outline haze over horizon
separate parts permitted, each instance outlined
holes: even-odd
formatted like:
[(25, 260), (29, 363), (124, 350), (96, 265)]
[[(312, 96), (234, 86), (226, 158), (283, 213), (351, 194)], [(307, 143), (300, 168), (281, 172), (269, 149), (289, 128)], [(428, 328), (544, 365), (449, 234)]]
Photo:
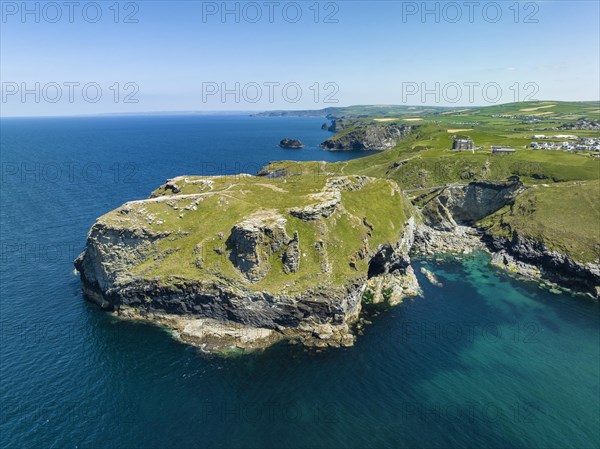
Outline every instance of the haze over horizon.
[(181, 2), (144, 1), (99, 4), (100, 8), (85, 2), (74, 8), (60, 2), (3, 2), (0, 40), (1, 116), (83, 115), (109, 113), (193, 112), (245, 112), (273, 110), (319, 109), (349, 105), (482, 106), (536, 99), (555, 101), (596, 101), (600, 96), (600, 35), (597, 24), (600, 11), (598, 2), (362, 2)]

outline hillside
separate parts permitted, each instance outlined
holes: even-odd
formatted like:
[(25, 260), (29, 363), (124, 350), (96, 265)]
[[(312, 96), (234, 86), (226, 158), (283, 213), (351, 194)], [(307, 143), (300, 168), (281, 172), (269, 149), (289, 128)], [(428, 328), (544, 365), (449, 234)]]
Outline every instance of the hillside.
[(514, 204), (506, 207), (477, 223), (494, 237), (510, 240), (517, 234), (523, 239), (528, 239), (550, 251), (570, 255), (574, 260), (584, 263), (597, 263), (600, 253), (600, 180), (593, 181), (537, 185), (529, 188), (515, 199)]

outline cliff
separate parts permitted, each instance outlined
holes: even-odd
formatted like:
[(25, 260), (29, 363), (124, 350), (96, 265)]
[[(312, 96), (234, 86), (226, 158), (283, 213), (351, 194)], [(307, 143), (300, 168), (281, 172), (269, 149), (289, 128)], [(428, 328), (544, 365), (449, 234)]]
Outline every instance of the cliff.
[(414, 201), (419, 207), (423, 222), (417, 231), (414, 250), (428, 254), (448, 252), (467, 252), (483, 243), (492, 254), (492, 264), (530, 278), (549, 281), (574, 290), (586, 292), (597, 297), (600, 292), (600, 237), (597, 230), (590, 223), (600, 223), (600, 210), (597, 205), (597, 193), (600, 189), (599, 182), (574, 183), (526, 187), (517, 178), (504, 182), (476, 181), (463, 186), (456, 185), (430, 191), (416, 197)]
[(476, 224), (484, 233), (484, 240), (495, 254), (493, 260), (496, 265), (527, 276), (545, 279), (567, 287), (582, 291), (586, 291), (596, 297), (600, 296), (600, 232), (598, 226), (600, 222), (600, 209), (598, 205), (599, 181), (563, 183), (556, 185), (542, 185), (529, 187), (511, 203)]
[(418, 292), (408, 253), (412, 243), (414, 225), (410, 204), (393, 181), (357, 176), (296, 176), (273, 178), (242, 175), (234, 177), (181, 177), (170, 180), (145, 200), (130, 202), (99, 218), (90, 230), (84, 252), (75, 261), (86, 297), (121, 317), (149, 320), (171, 328), (181, 340), (204, 347), (208, 351), (225, 351), (233, 347), (246, 349), (261, 348), (285, 339), (300, 342), (309, 346), (344, 346), (353, 344), (352, 326), (361, 310), (361, 299), (365, 289), (393, 291), (384, 300), (395, 303)]
[[(495, 265), (532, 278), (546, 280), (597, 296), (600, 283), (599, 236), (584, 223), (600, 223), (596, 197), (598, 182), (525, 187), (517, 177), (501, 182), (480, 181), (431, 189), (414, 196), (412, 205), (393, 181), (356, 175), (289, 173), (274, 164), (260, 171), (262, 176), (212, 177), (180, 177), (168, 181), (145, 200), (130, 202), (99, 218), (90, 230), (84, 252), (75, 261), (86, 297), (120, 317), (152, 321), (172, 329), (178, 338), (212, 352), (262, 348), (283, 340), (295, 341), (310, 346), (348, 346), (354, 343), (354, 327), (364, 302), (397, 304), (407, 297), (418, 294), (419, 289), (409, 256), (411, 251), (428, 254), (467, 252), (488, 247)], [(562, 197), (567, 204), (555, 200)]]
[(382, 151), (392, 148), (405, 138), (413, 131), (414, 127), (409, 125), (400, 125), (396, 123), (379, 123), (373, 122), (365, 124), (363, 123), (358, 124), (353, 122), (349, 123), (339, 120), (334, 121), (329, 130), (337, 132), (334, 136), (324, 141), (320, 146), (329, 151), (349, 151), (353, 150)]

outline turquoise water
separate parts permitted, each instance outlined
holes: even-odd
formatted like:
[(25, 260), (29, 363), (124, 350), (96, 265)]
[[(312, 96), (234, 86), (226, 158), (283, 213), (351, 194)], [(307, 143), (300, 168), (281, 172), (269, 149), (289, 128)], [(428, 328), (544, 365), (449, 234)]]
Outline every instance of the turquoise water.
[[(489, 268), (484, 254), (456, 262), (415, 260), (415, 270), (426, 264), (445, 286), (433, 287), (418, 273), (424, 295), (390, 310), (371, 310), (371, 322), (353, 348), (315, 352), (284, 344), (253, 355), (227, 359), (208, 357), (172, 339), (166, 331), (147, 325), (118, 321), (83, 300), (71, 262), (84, 245), (86, 233), (96, 217), (128, 200), (142, 198), (169, 177), (185, 173), (216, 174), (281, 158), (340, 160), (358, 155), (325, 153), (317, 145), (328, 134), (319, 129), (322, 120), (234, 117), (108, 117), (104, 118), (4, 120), (0, 121), (2, 168), (0, 223), (2, 249), (0, 271), (0, 447), (156, 448), (245, 447), (337, 448), (342, 447), (598, 447), (600, 443), (600, 309), (598, 302), (565, 294), (557, 295)], [(303, 151), (278, 149), (277, 142), (285, 136), (299, 138), (308, 145)], [(56, 165), (71, 167), (71, 173), (51, 174)]]

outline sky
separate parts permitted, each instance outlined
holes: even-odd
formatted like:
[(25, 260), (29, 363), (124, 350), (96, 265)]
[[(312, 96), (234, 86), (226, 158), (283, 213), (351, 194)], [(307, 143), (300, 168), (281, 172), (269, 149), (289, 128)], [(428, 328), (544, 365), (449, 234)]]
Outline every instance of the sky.
[(0, 41), (1, 116), (22, 116), (179, 111), (240, 111), (312, 109), (359, 104), (388, 104), (458, 106), (480, 106), (530, 99), (576, 101), (600, 99), (600, 10), (598, 1), (481, 2), (323, 1), (267, 1), (245, 2), (160, 1), (116, 2), (112, 1), (1, 2)]

